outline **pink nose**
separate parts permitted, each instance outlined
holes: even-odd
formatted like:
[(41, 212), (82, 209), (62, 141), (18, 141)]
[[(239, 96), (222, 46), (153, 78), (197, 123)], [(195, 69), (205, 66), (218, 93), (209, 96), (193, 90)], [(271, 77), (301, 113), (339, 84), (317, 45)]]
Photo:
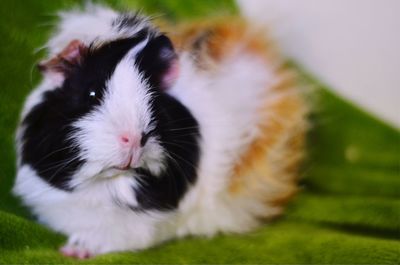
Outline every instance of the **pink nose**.
[(139, 137), (134, 136), (129, 134), (123, 134), (121, 135), (120, 136), (120, 143), (121, 141), (122, 145), (132, 147), (139, 147), (140, 140)]

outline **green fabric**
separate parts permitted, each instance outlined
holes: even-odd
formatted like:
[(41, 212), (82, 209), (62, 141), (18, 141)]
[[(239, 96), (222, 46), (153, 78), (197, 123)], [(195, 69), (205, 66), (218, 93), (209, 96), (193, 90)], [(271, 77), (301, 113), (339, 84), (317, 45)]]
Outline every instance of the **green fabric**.
[[(280, 263), (291, 264), (295, 263), (388, 264), (400, 263), (399, 225), (400, 221), (400, 180), (399, 176), (400, 136), (398, 131), (365, 113), (331, 92), (321, 84), (304, 74), (304, 82), (314, 87), (312, 94), (316, 103), (316, 110), (312, 116), (313, 126), (309, 139), (309, 159), (304, 168), (304, 177), (301, 185), (302, 191), (290, 205), (285, 216), (251, 233), (244, 235), (221, 235), (212, 239), (192, 238), (170, 242), (155, 248), (136, 253), (122, 253), (103, 255), (81, 263), (178, 263), (182, 264), (227, 263)], [(66, 239), (34, 222), (28, 213), (10, 193), (15, 171), (15, 158), (13, 140), (19, 112), (24, 98), (38, 80), (39, 75), (31, 66), (44, 54), (32, 52), (45, 41), (51, 28), (47, 23), (54, 20), (54, 11), (76, 4), (72, 1), (25, 1), (2, 0), (0, 4), (0, 59), (0, 153), (0, 263), (79, 263), (73, 259), (62, 257), (57, 250)], [(112, 6), (134, 8), (139, 7), (152, 14), (164, 14), (168, 19), (179, 20), (208, 16), (212, 13), (232, 13), (237, 12), (232, 1), (194, 0), (143, 0), (131, 1), (117, 0), (112, 2)]]

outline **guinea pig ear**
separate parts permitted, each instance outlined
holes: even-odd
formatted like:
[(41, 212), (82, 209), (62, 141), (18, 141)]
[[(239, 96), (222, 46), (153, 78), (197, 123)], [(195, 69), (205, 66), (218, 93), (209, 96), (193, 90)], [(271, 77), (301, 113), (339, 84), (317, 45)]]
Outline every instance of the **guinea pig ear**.
[(179, 74), (178, 59), (173, 47), (173, 45), (169, 38), (164, 35), (160, 35), (155, 38), (150, 40), (147, 44), (140, 52), (137, 56), (136, 61), (138, 64), (139, 70), (144, 73), (145, 78), (149, 81), (152, 86), (160, 89), (165, 90), (169, 88), (173, 85)]
[(84, 54), (87, 52), (87, 48), (81, 41), (77, 40), (72, 40), (63, 50), (54, 57), (48, 60), (40, 62), (37, 66), (39, 70), (43, 73), (47, 73), (49, 72), (65, 74), (71, 69), (71, 67), (80, 63), (82, 59)]

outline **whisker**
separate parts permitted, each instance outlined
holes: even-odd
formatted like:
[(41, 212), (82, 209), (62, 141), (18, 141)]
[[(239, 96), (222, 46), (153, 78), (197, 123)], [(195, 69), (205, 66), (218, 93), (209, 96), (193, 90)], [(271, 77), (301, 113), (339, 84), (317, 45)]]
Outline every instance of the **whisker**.
[(167, 125), (173, 124), (175, 123), (188, 120), (192, 120), (192, 118), (180, 118), (182, 119), (177, 119), (169, 121), (166, 123), (164, 124)]
[(48, 180), (50, 182), (56, 177), (57, 173), (61, 171), (61, 170), (65, 168), (73, 162), (78, 160), (76, 159), (78, 158), (75, 158), (71, 159), (71, 160), (67, 162), (54, 173), (53, 174)]
[(33, 165), (36, 166), (41, 162), (47, 158), (60, 152), (68, 149), (71, 148), (71, 150), (74, 150), (78, 148), (76, 147), (71, 146), (67, 146), (56, 150), (52, 152), (51, 152), (43, 157)]
[[(188, 178), (186, 174), (179, 163), (178, 162), (178, 161), (169, 154), (167, 154), (167, 155), (176, 166), (179, 171), (180, 171), (182, 176), (187, 180)], [(176, 181), (175, 184), (176, 186)], [(173, 176), (172, 178), (174, 178)]]
[(167, 141), (163, 141), (164, 144), (168, 145), (172, 145), (180, 147), (185, 150), (188, 150), (184, 148), (182, 148), (184, 147), (178, 144), (179, 143), (187, 144), (190, 145), (195, 146), (199, 145), (196, 143), (185, 141), (180, 141), (174, 140), (173, 142)]
[[(50, 165), (50, 167), (48, 167), (45, 169), (38, 172), (40, 174), (44, 173), (45, 172), (49, 171), (60, 166), (60, 165), (64, 165), (61, 168), (61, 169), (65, 167), (67, 165), (71, 163), (75, 160), (78, 160), (79, 158), (80, 157), (75, 157), (73, 158), (68, 160), (64, 160), (58, 161), (57, 162)], [(58, 170), (60, 170), (59, 168)]]
[(172, 155), (176, 158), (180, 160), (190, 166), (195, 170), (197, 171), (197, 166), (192, 163), (189, 161), (180, 156), (173, 152), (169, 151), (171, 155)]
[(168, 129), (166, 130), (171, 132), (174, 131), (181, 131), (188, 130), (197, 129), (200, 127), (198, 126), (190, 126), (192, 127), (187, 127), (172, 129)]

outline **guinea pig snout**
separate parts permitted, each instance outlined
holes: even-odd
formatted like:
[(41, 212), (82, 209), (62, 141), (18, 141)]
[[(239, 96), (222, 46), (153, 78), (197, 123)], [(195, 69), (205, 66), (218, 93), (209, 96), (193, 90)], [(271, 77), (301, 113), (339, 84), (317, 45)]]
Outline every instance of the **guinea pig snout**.
[(130, 133), (123, 133), (118, 136), (118, 140), (124, 154), (125, 154), (122, 162), (116, 168), (121, 169), (125, 170), (126, 169), (138, 167), (139, 164), (142, 151), (141, 142), (141, 135), (138, 135)]
[(141, 137), (139, 134), (139, 136), (132, 134), (126, 133), (124, 133), (119, 136), (119, 141), (122, 146), (126, 148), (140, 148)]

